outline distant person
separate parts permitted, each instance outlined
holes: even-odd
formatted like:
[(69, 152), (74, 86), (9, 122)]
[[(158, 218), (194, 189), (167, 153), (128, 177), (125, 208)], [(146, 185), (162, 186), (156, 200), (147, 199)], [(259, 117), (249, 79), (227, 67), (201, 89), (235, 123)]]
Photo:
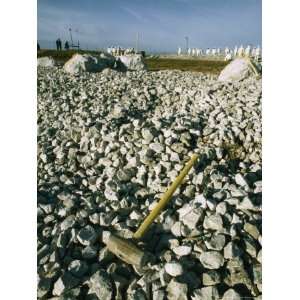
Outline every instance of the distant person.
[(58, 38), (56, 41), (56, 46), (57, 50), (61, 50), (62, 48), (61, 40)]
[(70, 46), (69, 48), (69, 44), (67, 40), (65, 43), (65, 47), (64, 45), (65, 49), (65, 50), (69, 50)]
[(233, 52), (233, 56), (236, 57), (238, 53), (238, 48), (236, 45)]
[(40, 46), (38, 42), (37, 44), (37, 51), (41, 50), (40, 49)]
[(239, 57), (243, 57), (244, 55), (244, 48), (242, 44), (238, 50), (238, 55)]
[(261, 57), (261, 50), (259, 44), (256, 48), (255, 58), (256, 62), (257, 60), (258, 62)]
[(248, 45), (245, 50), (245, 52), (244, 52), (246, 57), (250, 57), (251, 51), (251, 45)]

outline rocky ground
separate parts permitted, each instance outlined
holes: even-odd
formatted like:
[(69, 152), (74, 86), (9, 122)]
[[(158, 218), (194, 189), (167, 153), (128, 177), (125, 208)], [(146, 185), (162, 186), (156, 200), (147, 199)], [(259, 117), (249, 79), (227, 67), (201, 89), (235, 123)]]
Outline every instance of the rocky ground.
[[(143, 71), (122, 73), (107, 69), (100, 73), (84, 73), (77, 76), (65, 74), (61, 68), (38, 68), (38, 185), (37, 232), (38, 294), (38, 299), (100, 299), (207, 300), (212, 299), (235, 300), (244, 298), (261, 300), (261, 81), (251, 77), (240, 82), (224, 83), (216, 81), (218, 76), (176, 71), (147, 72)], [(202, 154), (196, 166), (192, 168), (184, 183), (139, 245), (154, 255), (155, 259), (143, 272), (126, 264), (107, 251), (103, 239), (108, 230), (129, 239), (194, 151)]]

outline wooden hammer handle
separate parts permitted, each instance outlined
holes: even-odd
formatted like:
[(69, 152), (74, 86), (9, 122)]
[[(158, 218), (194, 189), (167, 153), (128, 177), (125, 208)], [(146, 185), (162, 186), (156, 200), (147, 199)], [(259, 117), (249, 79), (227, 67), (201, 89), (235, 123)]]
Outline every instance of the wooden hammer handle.
[(167, 204), (171, 198), (173, 194), (177, 188), (182, 182), (184, 178), (187, 174), (198, 158), (198, 154), (193, 154), (193, 155), (189, 161), (182, 170), (178, 176), (174, 181), (161, 198), (155, 207), (151, 212), (146, 218), (134, 234), (132, 238), (138, 239), (142, 237), (148, 229), (149, 227), (164, 208)]

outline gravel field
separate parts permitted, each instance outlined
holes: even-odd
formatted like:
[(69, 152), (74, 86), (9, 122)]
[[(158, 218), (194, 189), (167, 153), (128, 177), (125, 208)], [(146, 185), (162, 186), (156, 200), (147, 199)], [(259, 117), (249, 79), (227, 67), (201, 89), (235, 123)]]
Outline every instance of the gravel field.
[[(37, 243), (38, 299), (72, 299), (197, 300), (221, 299), (225, 300), (252, 299), (261, 299), (261, 186), (261, 80), (251, 77), (239, 82), (230, 83), (218, 82), (217, 76), (191, 72), (169, 71), (149, 72), (145, 71), (123, 72), (106, 69), (99, 73), (83, 73), (77, 76), (66, 74), (61, 68), (38, 68), (38, 132), (37, 136), (38, 148)], [(190, 171), (184, 182), (139, 245), (155, 257), (145, 270), (138, 270), (118, 259), (106, 249), (103, 239), (108, 230), (129, 239), (194, 152), (201, 154), (198, 162)]]

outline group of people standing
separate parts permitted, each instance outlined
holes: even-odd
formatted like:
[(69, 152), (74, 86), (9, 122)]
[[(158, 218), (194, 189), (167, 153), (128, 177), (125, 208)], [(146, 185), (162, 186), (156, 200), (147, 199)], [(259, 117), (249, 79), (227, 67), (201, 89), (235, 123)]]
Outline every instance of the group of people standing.
[(107, 48), (107, 52), (112, 55), (116, 56), (123, 55), (131, 54), (135, 54), (136, 52), (134, 48), (125, 48), (118, 46), (111, 46)]
[[(62, 50), (62, 43), (59, 37), (56, 41), (56, 48), (58, 51)], [(66, 41), (64, 45), (65, 50), (69, 50), (70, 47), (68, 41)]]
[(215, 48), (211, 48), (213, 49), (207, 48), (206, 50), (198, 48), (188, 48), (185, 54), (182, 50), (179, 46), (177, 53), (180, 57), (180, 55), (197, 56), (224, 56), (224, 60), (230, 60), (234, 58), (235, 57), (249, 57), (253, 58), (257, 60), (261, 59), (261, 50), (260, 46), (254, 47), (250, 45), (244, 48), (242, 44), (239, 48), (236, 45), (234, 49), (229, 49), (227, 46), (225, 49)]

